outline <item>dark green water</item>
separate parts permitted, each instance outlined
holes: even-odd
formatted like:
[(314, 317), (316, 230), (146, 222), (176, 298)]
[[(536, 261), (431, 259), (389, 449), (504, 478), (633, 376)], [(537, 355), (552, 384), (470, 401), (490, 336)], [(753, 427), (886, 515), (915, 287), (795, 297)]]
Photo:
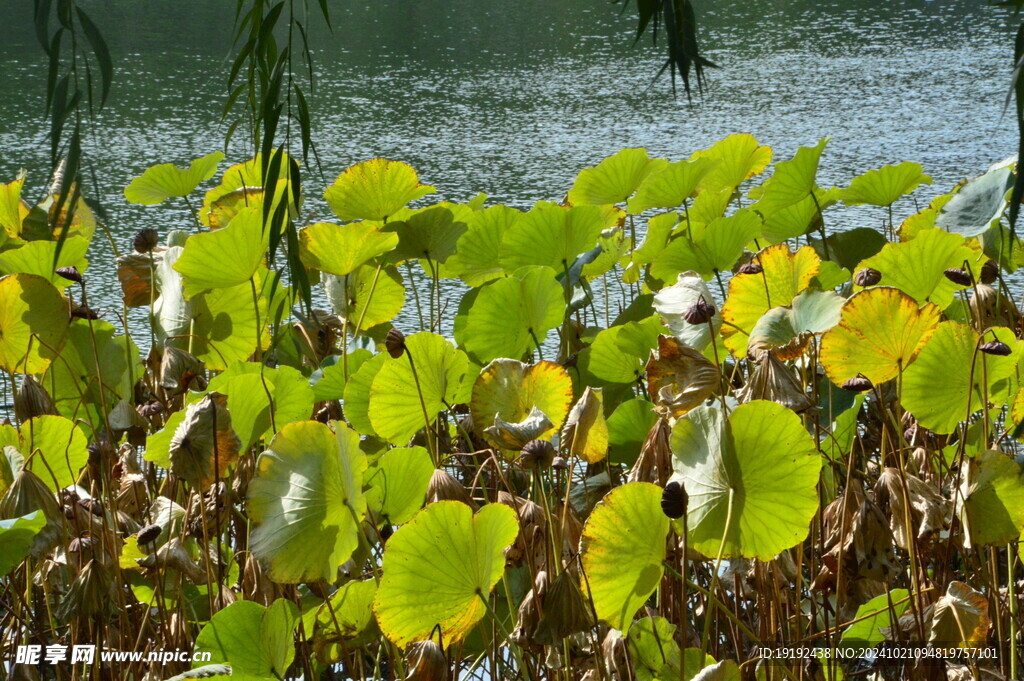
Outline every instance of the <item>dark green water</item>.
[[(710, 88), (692, 106), (672, 95), (667, 79), (645, 90), (663, 54), (646, 44), (632, 48), (633, 16), (602, 0), (491, 0), (386, 0), (364, 3), (333, 3), (335, 32), (314, 31), (318, 91), (311, 101), (316, 137), (328, 183), (348, 164), (375, 156), (406, 160), (445, 198), (464, 201), (482, 190), (494, 200), (524, 207), (536, 200), (561, 198), (578, 170), (625, 146), (645, 146), (653, 154), (679, 159), (731, 133), (748, 131), (775, 148), (777, 160), (827, 134), (833, 138), (822, 162), (821, 183), (846, 184), (853, 175), (889, 162), (920, 161), (936, 182), (917, 194), (922, 202), (1015, 151), (1013, 119), (1001, 115), (1012, 62), (1012, 27), (1003, 12), (976, 0), (810, 2), (698, 1), (703, 48), (721, 68), (710, 72)], [(97, 116), (86, 151), (97, 167), (109, 227), (122, 250), (139, 227), (188, 227), (188, 212), (177, 208), (129, 206), (120, 190), (150, 164), (172, 161), (180, 164), (222, 146), (225, 125), (219, 122), (230, 50), (234, 2), (96, 0), (82, 3), (102, 26), (116, 58), (116, 78), (109, 107)], [(20, 167), (28, 168), (32, 191), (41, 190), (48, 178), (48, 148), (43, 107), (46, 65), (31, 28), (31, 2), (20, 0), (0, 4), (0, 151), (0, 177), (10, 181)], [(91, 254), (90, 280), (114, 301), (114, 274), (109, 247), (98, 233)], [(307, 177), (308, 220), (330, 217), (319, 198), (323, 180)], [(879, 212), (850, 212), (832, 229), (881, 225)], [(237, 144), (228, 159), (242, 161), (246, 152)]]

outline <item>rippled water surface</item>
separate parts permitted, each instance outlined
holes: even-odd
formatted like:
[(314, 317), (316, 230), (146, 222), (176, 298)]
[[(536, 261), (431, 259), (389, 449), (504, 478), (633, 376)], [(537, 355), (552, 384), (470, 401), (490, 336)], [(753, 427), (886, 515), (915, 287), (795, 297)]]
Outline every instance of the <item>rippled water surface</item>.
[[(1013, 120), (1001, 115), (1012, 61), (1012, 28), (1001, 10), (966, 0), (804, 2), (698, 1), (703, 49), (721, 67), (710, 72), (709, 88), (690, 105), (682, 94), (674, 98), (667, 78), (646, 89), (660, 64), (661, 50), (631, 45), (634, 18), (603, 0), (490, 0), (386, 0), (362, 3), (333, 3), (335, 31), (316, 30), (313, 37), (318, 89), (309, 102), (327, 183), (352, 162), (378, 156), (408, 161), (445, 199), (466, 200), (482, 190), (494, 200), (520, 206), (563, 196), (578, 170), (626, 146), (644, 146), (653, 154), (679, 159), (733, 132), (751, 132), (783, 158), (824, 135), (832, 136), (818, 181), (839, 184), (868, 169), (900, 160), (919, 161), (936, 181), (916, 194), (920, 203), (1015, 151)], [(221, 147), (226, 127), (220, 117), (230, 56), (234, 2), (96, 0), (82, 3), (102, 26), (115, 55), (116, 77), (109, 107), (98, 116), (86, 148), (99, 179), (98, 195), (108, 211), (108, 226), (120, 249), (129, 248), (130, 236), (141, 227), (189, 227), (184, 207), (132, 207), (123, 200), (122, 187), (151, 164), (172, 161), (180, 164)], [(31, 2), (0, 4), (3, 38), (0, 42), (0, 179), (10, 180), (21, 166), (29, 170), (29, 185), (40, 192), (49, 174), (43, 110), (46, 64), (31, 27)], [(98, 233), (91, 254), (90, 280), (108, 305), (118, 300), (110, 247)], [(832, 229), (881, 225), (881, 213), (843, 210)], [(307, 177), (307, 219), (329, 217), (320, 196), (324, 180)], [(228, 158), (243, 161), (246, 151), (236, 143)]]

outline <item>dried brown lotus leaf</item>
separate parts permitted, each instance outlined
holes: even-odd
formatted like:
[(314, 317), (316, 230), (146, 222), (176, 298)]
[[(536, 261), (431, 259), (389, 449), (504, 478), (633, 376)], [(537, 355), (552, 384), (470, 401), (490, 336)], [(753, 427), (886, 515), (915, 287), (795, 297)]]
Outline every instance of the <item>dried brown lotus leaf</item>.
[(822, 511), (825, 533), (823, 568), (813, 584), (815, 589), (836, 588), (838, 575), (842, 572), (847, 584), (862, 579), (885, 581), (898, 572), (889, 523), (879, 507), (864, 490), (860, 482), (853, 479), (847, 489)]
[(427, 504), (448, 500), (459, 501), (472, 507), (475, 511), (478, 507), (466, 487), (443, 469), (436, 469), (433, 474), (428, 484), (426, 499)]
[(989, 605), (986, 596), (963, 582), (955, 581), (949, 584), (945, 594), (934, 604), (928, 634), (928, 642), (944, 646), (972, 647), (985, 641), (992, 623), (989, 614)]
[(627, 477), (627, 482), (650, 482), (663, 487), (672, 474), (672, 454), (670, 445), (671, 427), (666, 419), (659, 419), (647, 434), (638, 457)]
[(929, 538), (948, 526), (953, 505), (947, 500), (933, 487), (916, 476), (909, 474), (905, 475), (906, 485), (905, 490), (898, 468), (887, 467), (882, 472), (874, 488), (877, 501), (883, 512), (888, 515), (890, 528), (898, 547), (904, 550), (910, 550), (912, 542), (908, 540), (907, 532), (908, 522), (906, 506), (909, 499), (910, 509), (909, 525), (912, 529), (916, 528), (916, 538), (921, 541)]
[(656, 406), (656, 410), (664, 417), (679, 417), (703, 403), (715, 393), (720, 381), (720, 374), (716, 365), (692, 348), (681, 344), (673, 337), (659, 335), (657, 356), (652, 355), (646, 366), (649, 396)]
[(198, 402), (187, 407), (185, 417), (171, 438), (169, 452), (172, 473), (189, 482), (194, 488), (204, 489), (226, 474), (228, 469), (238, 458), (241, 443), (231, 427), (231, 419), (226, 405), (228, 396), (211, 391)]
[(183, 391), (187, 389), (193, 379), (203, 373), (204, 365), (202, 361), (186, 351), (172, 346), (168, 346), (163, 349), (160, 367), (160, 384), (165, 390), (173, 392)]
[(797, 413), (803, 412), (815, 407), (816, 403), (804, 390), (793, 368), (787, 366), (770, 351), (762, 351), (758, 358), (760, 363), (751, 373), (744, 387), (736, 393), (736, 397), (741, 404), (756, 400), (767, 400), (776, 402)]
[(152, 261), (149, 254), (133, 253), (122, 255), (117, 258), (117, 276), (121, 286), (124, 304), (128, 307), (140, 307), (150, 305), (159, 294), (159, 289), (154, 290), (152, 276), (162, 261), (165, 248), (161, 247), (152, 251)]

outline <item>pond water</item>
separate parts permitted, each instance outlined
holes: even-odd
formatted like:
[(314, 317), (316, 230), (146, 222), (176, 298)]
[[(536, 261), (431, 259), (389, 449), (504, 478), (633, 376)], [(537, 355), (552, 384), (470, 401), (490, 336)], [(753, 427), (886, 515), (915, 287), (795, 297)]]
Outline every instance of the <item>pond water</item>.
[[(920, 204), (1015, 151), (1014, 121), (1002, 112), (1012, 64), (1012, 23), (1004, 12), (977, 0), (846, 0), (842, 2), (697, 0), (703, 49), (720, 68), (709, 71), (709, 88), (691, 104), (664, 79), (647, 88), (661, 61), (662, 49), (632, 44), (633, 14), (603, 0), (491, 0), (385, 0), (369, 3), (333, 3), (335, 31), (313, 31), (318, 90), (309, 100), (326, 181), (308, 175), (305, 220), (330, 219), (321, 188), (352, 162), (378, 156), (408, 161), (444, 199), (467, 200), (482, 190), (494, 201), (524, 207), (539, 199), (561, 199), (578, 171), (623, 147), (638, 146), (675, 161), (733, 132), (751, 132), (781, 160), (825, 135), (832, 136), (818, 181), (839, 184), (868, 169), (903, 160), (919, 161), (936, 182), (916, 193)], [(131, 236), (141, 227), (189, 228), (187, 209), (127, 205), (121, 191), (132, 178), (154, 163), (187, 161), (221, 147), (226, 127), (220, 116), (230, 58), (234, 3), (203, 0), (82, 0), (109, 40), (117, 68), (109, 106), (97, 116), (85, 148), (101, 185), (94, 192), (108, 211), (107, 225), (120, 249), (129, 249)], [(41, 191), (48, 181), (47, 124), (42, 112), (46, 64), (31, 27), (31, 2), (0, 3), (5, 40), (0, 41), (0, 178), (10, 181), (21, 166), (28, 169), (31, 191)], [(113, 307), (119, 298), (110, 247), (98, 232), (89, 256), (92, 296)], [(882, 225), (880, 211), (842, 211), (843, 221), (829, 229)], [(234, 163), (248, 157), (237, 142), (228, 154)], [(135, 311), (131, 326), (141, 330), (145, 312)], [(913, 211), (910, 201), (896, 215)]]

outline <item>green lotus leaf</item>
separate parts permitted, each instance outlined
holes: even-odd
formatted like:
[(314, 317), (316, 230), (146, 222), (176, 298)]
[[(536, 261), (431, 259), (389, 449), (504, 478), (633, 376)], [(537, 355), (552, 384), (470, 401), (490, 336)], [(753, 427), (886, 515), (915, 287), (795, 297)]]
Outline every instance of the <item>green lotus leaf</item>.
[(828, 207), (835, 204), (835, 191), (815, 188), (812, 194), (791, 205), (781, 205), (770, 200), (766, 201), (763, 198), (752, 205), (751, 209), (759, 213), (763, 217), (762, 237), (771, 245), (807, 234), (820, 228), (822, 220), (819, 210), (823, 211)]
[(654, 413), (654, 404), (642, 398), (636, 398), (624, 402), (618, 406), (607, 420), (609, 435), (609, 448), (608, 459), (613, 463), (631, 465), (635, 462), (650, 431), (658, 421), (658, 416)]
[(68, 303), (56, 288), (44, 278), (29, 274), (15, 274), (0, 278), (0, 368), (10, 373), (27, 373), (36, 374), (45, 371), (60, 350), (64, 342), (70, 320)]
[(561, 274), (573, 264), (577, 256), (594, 248), (605, 224), (601, 209), (596, 206), (575, 206), (570, 208), (551, 203), (543, 202), (537, 204), (507, 229), (503, 238), (500, 253), (500, 262), (503, 268), (510, 272), (527, 265), (542, 265), (550, 267)]
[(376, 630), (372, 607), (377, 588), (376, 582), (372, 579), (361, 581), (350, 581), (343, 585), (332, 594), (328, 602), (322, 604), (316, 611), (315, 628), (313, 643), (318, 661), (325, 664), (332, 664), (343, 659), (345, 651), (366, 642)]
[(304, 421), (284, 425), (258, 460), (256, 473), (249, 487), (248, 509), (255, 528), (251, 536), (250, 548), (255, 556), (268, 565), (270, 578), (279, 583), (332, 582), (336, 579), (338, 567), (349, 558), (358, 545), (360, 524), (366, 512), (366, 500), (362, 490), (366, 459), (359, 447), (359, 435), (340, 422), (332, 422), (333, 428), (315, 421)]
[(997, 164), (982, 175), (969, 181), (955, 193), (934, 217), (936, 227), (968, 237), (980, 235), (999, 222), (1008, 206), (1008, 195), (1013, 186), (1015, 162)]
[(515, 271), (513, 275), (490, 283), (481, 288), (470, 308), (465, 323), (458, 337), (462, 346), (479, 362), (487, 362), (500, 357), (520, 358), (545, 340), (548, 333), (562, 323), (566, 298), (563, 287), (557, 280), (555, 271), (548, 267), (524, 267)]
[(309, 226), (299, 232), (300, 256), (303, 263), (308, 267), (341, 277), (349, 275), (374, 258), (390, 251), (398, 245), (399, 239), (397, 234), (380, 231), (376, 226), (368, 222), (356, 222), (343, 225), (338, 225), (327, 223), (317, 223)]
[(343, 220), (386, 220), (413, 201), (435, 192), (435, 188), (420, 183), (416, 171), (406, 163), (377, 158), (349, 166), (326, 191), (324, 195), (327, 202), (336, 215)]
[(458, 501), (441, 501), (428, 506), (402, 527), (388, 540), (383, 557), (383, 573), (374, 602), (374, 609), (381, 632), (397, 646), (404, 647), (410, 642), (427, 638), (437, 626), (444, 641), (454, 643), (463, 639), (488, 610), (484, 600), (503, 574), (505, 565), (503, 553), (515, 540), (519, 529), (515, 511), (502, 504), (488, 504), (475, 515), (470, 507)]
[(911, 241), (886, 244), (877, 254), (861, 262), (857, 268), (873, 268), (882, 274), (881, 284), (898, 288), (921, 303), (932, 302), (944, 309), (953, 301), (954, 292), (964, 289), (944, 276), (944, 270), (951, 268), (960, 268), (966, 259), (977, 273), (984, 258), (983, 254), (966, 246), (964, 237), (935, 228), (922, 231)]
[(667, 212), (652, 217), (648, 220), (646, 232), (643, 243), (633, 251), (631, 258), (633, 263), (640, 264), (650, 264), (663, 251), (667, 244), (674, 227), (679, 224), (680, 216), (674, 212)]
[(388, 255), (389, 261), (397, 262), (420, 258), (428, 260), (435, 264), (446, 262), (451, 255), (455, 253), (457, 244), (461, 236), (468, 231), (467, 223), (456, 220), (452, 210), (443, 206), (433, 206), (413, 213), (404, 219), (391, 221), (384, 228), (385, 232), (397, 234), (399, 239), (398, 246)]
[(180, 256), (176, 260), (172, 267), (183, 276), (185, 297), (190, 299), (196, 294), (211, 289), (227, 288), (243, 284), (251, 280), (264, 260), (269, 238), (269, 230), (264, 230), (261, 212), (255, 208), (245, 208), (238, 213), (225, 228), (196, 234), (189, 237)]
[(216, 613), (205, 625), (196, 639), (195, 652), (210, 653), (210, 658), (203, 662), (195, 662), (194, 667), (216, 663), (229, 663), (231, 678), (243, 681), (267, 681), (284, 678), (295, 656), (293, 632), (299, 620), (296, 606), (287, 599), (279, 598), (268, 608), (252, 601), (237, 601)]
[(569, 201), (575, 205), (600, 205), (624, 203), (651, 174), (665, 167), (668, 162), (663, 159), (651, 159), (644, 148), (624, 149), (600, 162), (597, 166), (585, 169), (580, 172), (568, 194)]
[[(220, 184), (206, 192), (203, 205), (199, 212), (200, 221), (205, 225), (215, 229), (222, 227), (228, 224), (238, 210), (244, 207), (262, 208), (264, 202), (263, 193), (266, 182), (263, 176), (263, 163), (262, 154), (257, 154), (254, 158), (242, 163), (231, 166), (224, 172)], [(289, 170), (292, 160), (289, 155), (276, 149), (273, 155), (282, 154), (278, 179), (274, 189), (274, 197), (271, 207), (272, 215), (282, 200), (289, 200), (289, 212), (293, 217), (297, 212), (297, 206), (291, 205), (292, 197), (291, 184)]]
[(877, 254), (887, 243), (884, 235), (872, 228), (857, 228), (828, 236), (824, 243), (818, 239), (812, 239), (811, 243), (820, 257), (826, 258), (826, 247), (828, 251), (827, 257), (833, 261), (840, 267), (853, 271), (857, 269), (859, 263)]
[(822, 138), (814, 147), (800, 147), (792, 159), (780, 162), (775, 166), (773, 174), (756, 193), (758, 197), (758, 205), (763, 214), (770, 215), (815, 195), (811, 193), (817, 188), (816, 177), (821, 155), (828, 142), (828, 138)]
[(882, 643), (887, 638), (882, 630), (887, 629), (901, 616), (910, 604), (909, 591), (905, 589), (894, 589), (889, 592), (876, 597), (858, 607), (853, 623), (844, 631), (840, 640), (840, 646), (872, 648)]
[(648, 175), (638, 187), (635, 195), (628, 202), (628, 212), (636, 215), (652, 208), (674, 208), (682, 205), (690, 198), (696, 194), (699, 185), (705, 178), (719, 163), (719, 159), (700, 157), (695, 159), (670, 163)]
[(27, 515), (15, 518), (0, 520), (0, 577), (5, 576), (28, 556), (35, 538), (46, 525), (46, 516), (40, 511), (35, 511)]
[(723, 324), (721, 331), (726, 346), (734, 356), (742, 357), (746, 355), (750, 332), (765, 313), (773, 307), (790, 304), (795, 296), (810, 285), (811, 281), (819, 272), (821, 261), (811, 247), (803, 247), (793, 254), (785, 244), (778, 244), (762, 250), (755, 258), (755, 262), (761, 265), (763, 273), (737, 274), (729, 281), (729, 294), (722, 309)]
[(324, 290), (336, 314), (349, 322), (349, 332), (355, 333), (392, 320), (403, 308), (405, 301), (405, 289), (402, 276), (393, 265), (375, 267), (369, 263), (358, 268), (351, 274), (341, 277), (326, 273), (322, 278)]
[(387, 450), (365, 473), (367, 506), (376, 525), (399, 525), (409, 521), (424, 504), (428, 486), (435, 469), (428, 451), (423, 446)]
[(344, 389), (344, 416), (351, 426), (359, 433), (365, 435), (377, 435), (369, 417), (370, 392), (373, 381), (388, 357), (387, 353), (379, 353), (361, 363), (358, 369), (350, 375)]
[(680, 272), (695, 271), (708, 278), (718, 272), (730, 270), (742, 254), (745, 246), (760, 235), (762, 223), (760, 216), (750, 209), (741, 209), (732, 215), (714, 220), (706, 226), (691, 227), (690, 232), (670, 241), (665, 249), (653, 260), (650, 270), (653, 276), (663, 281), (672, 281)]
[(375, 432), (389, 441), (403, 445), (418, 431), (426, 427), (425, 416), (433, 420), (439, 411), (457, 403), (463, 381), (469, 366), (467, 355), (440, 336), (425, 331), (405, 338), (406, 352), (400, 357), (386, 359), (373, 379), (370, 391), (368, 416)]
[(583, 530), (580, 549), (583, 567), (597, 618), (627, 634), (635, 614), (644, 604), (660, 583), (666, 554), (665, 546), (670, 521), (660, 508), (662, 489), (650, 483), (632, 482), (613, 489), (592, 511)]
[(805, 289), (793, 299), (791, 305), (772, 308), (756, 323), (750, 334), (748, 342), (748, 353), (756, 357), (762, 351), (771, 350), (779, 360), (795, 359), (804, 353), (811, 336), (823, 333), (839, 323), (845, 299), (831, 291)]
[[(36, 275), (48, 280), (56, 287), (62, 290), (69, 286), (72, 282), (55, 273), (54, 260), (57, 245), (56, 241), (41, 240), (27, 242), (17, 248), (0, 253), (0, 274), (13, 274), (20, 273)], [(66, 239), (61, 250), (57, 263), (57, 268), (74, 266), (83, 273), (89, 264), (84, 257), (89, 247), (89, 240), (81, 236), (74, 236)]]
[(984, 340), (988, 340), (993, 336), (1016, 350), (1009, 356), (987, 355), (976, 350), (981, 341), (977, 332), (965, 324), (953, 321), (945, 321), (940, 323), (915, 360), (903, 373), (902, 405), (914, 415), (921, 426), (940, 434), (953, 433), (966, 416), (986, 407), (986, 400), (994, 402), (997, 384), (1011, 375), (1017, 365), (1020, 354), (1018, 343), (1012, 331), (1003, 327), (991, 329)]
[(543, 361), (532, 365), (509, 359), (498, 359), (489, 363), (480, 373), (473, 386), (470, 407), (473, 421), (478, 433), (483, 434), (484, 428), (498, 419), (510, 423), (520, 423), (527, 419), (535, 407), (544, 414), (552, 425), (548, 431), (538, 435), (536, 439), (548, 439), (560, 428), (570, 409), (573, 397), (572, 381), (564, 367), (552, 362)]
[(734, 134), (716, 143), (708, 149), (695, 152), (690, 159), (706, 158), (715, 160), (719, 162), (697, 186), (702, 193), (725, 191), (730, 195), (746, 180), (762, 172), (772, 160), (772, 150), (768, 145), (761, 146), (753, 136), (748, 134)]
[(170, 470), (178, 477), (188, 482), (197, 490), (205, 489), (226, 475), (228, 468), (238, 459), (240, 442), (232, 429), (231, 416), (227, 409), (227, 397), (217, 393), (209, 393), (198, 401), (187, 406), (184, 417), (172, 435), (169, 445)]
[(956, 498), (957, 512), (964, 527), (964, 543), (967, 548), (974, 548), (990, 545), (999, 545), (1016, 540), (1024, 529), (1024, 472), (1011, 456), (997, 450), (985, 449), (975, 456), (965, 460), (966, 469)]
[(217, 166), (224, 158), (224, 153), (219, 150), (191, 162), (189, 168), (181, 169), (169, 163), (150, 167), (132, 181), (124, 190), (124, 194), (129, 203), (152, 205), (160, 203), (172, 197), (185, 197), (195, 191), (199, 184), (211, 178), (216, 171)]
[[(655, 294), (653, 301), (653, 307), (679, 341), (695, 350), (702, 351), (710, 344), (713, 332), (717, 334), (722, 322), (718, 304), (701, 276), (694, 271), (679, 273), (676, 283), (662, 289)], [(711, 329), (707, 323), (695, 324), (688, 323), (684, 316), (700, 299), (716, 309), (711, 321)]]
[(805, 539), (812, 519), (818, 508), (817, 484), (822, 463), (815, 443), (796, 414), (778, 403), (756, 400), (736, 407), (727, 421), (719, 409), (702, 406), (688, 413), (674, 425), (671, 438), (674, 474), (671, 479), (683, 484), (688, 496), (688, 527), (690, 546), (707, 556), (746, 557), (768, 560)]
[(132, 383), (144, 374), (137, 347), (124, 335), (118, 336), (115, 327), (106, 321), (75, 319), (69, 325), (67, 337), (58, 361), (54, 362), (39, 380), (51, 396), (58, 411), (69, 418), (76, 419), (82, 425), (89, 424), (89, 430), (96, 432), (104, 429), (104, 406), (111, 406), (130, 396)]
[(830, 380), (839, 386), (849, 379), (862, 375), (876, 385), (894, 378), (902, 369), (910, 366), (937, 328), (941, 310), (930, 302), (921, 308), (916, 301), (898, 289), (883, 286), (870, 288), (853, 296), (844, 304), (840, 323), (825, 333), (821, 343), (820, 360)]
[(913, 162), (903, 162), (898, 164), (884, 166), (878, 169), (868, 171), (854, 178), (848, 187), (841, 191), (841, 199), (848, 205), (856, 205), (867, 204), (885, 207), (890, 206), (903, 196), (912, 193), (920, 184), (932, 184), (932, 178), (924, 173), (921, 165)]
[[(322, 362), (320, 368), (311, 375), (310, 379), (313, 389), (314, 402), (320, 402), (343, 399), (345, 388), (349, 379), (362, 365), (366, 361), (373, 356), (369, 350), (362, 348), (357, 348), (349, 353), (346, 363), (340, 355), (331, 355)], [(347, 367), (348, 376), (344, 375)]]
[(463, 280), (467, 285), (476, 287), (503, 276), (505, 271), (500, 262), (501, 243), (505, 234), (523, 215), (520, 211), (506, 206), (498, 205), (474, 212), (465, 219), (469, 229), (458, 239), (455, 253), (449, 257), (446, 263), (449, 272)]
[(23, 169), (14, 181), (5, 184), (0, 182), (0, 244), (6, 242), (9, 237), (19, 237), (22, 230), (22, 224), (29, 211), (28, 207), (21, 198), (21, 194), (26, 177), (26, 173)]
[(677, 627), (663, 617), (656, 616), (638, 619), (630, 629), (627, 642), (635, 667), (633, 671), (637, 681), (690, 681), (704, 668), (715, 663), (714, 658), (704, 653), (698, 648), (691, 648), (681, 651), (675, 637)]
[(262, 437), (269, 437), (289, 423), (310, 419), (314, 403), (314, 389), (300, 372), (292, 367), (282, 366), (276, 368), (264, 367), (256, 363), (236, 362), (227, 370), (213, 378), (207, 389), (227, 395), (227, 407), (231, 415), (231, 424), (241, 443), (241, 451), (246, 451)]
[[(265, 298), (259, 297), (254, 304), (250, 283), (217, 289), (195, 295), (190, 301), (191, 332), (193, 337), (176, 339), (174, 343), (177, 347), (190, 348), (193, 355), (204, 363), (209, 370), (224, 370), (233, 363), (250, 357), (257, 350), (257, 319), (264, 325), (268, 319)], [(259, 328), (260, 336), (265, 344), (266, 329)]]
[(184, 409), (171, 414), (164, 423), (164, 427), (159, 431), (147, 435), (145, 451), (142, 456), (144, 460), (152, 462), (165, 469), (170, 469), (170, 441), (177, 429), (183, 421), (186, 413)]
[(59, 490), (75, 483), (82, 468), (88, 463), (87, 438), (83, 431), (71, 420), (62, 416), (50, 415), (42, 415), (30, 419), (21, 426), (19, 451), (23, 453), (27, 462), (25, 468), (35, 474), (54, 490)]
[(664, 330), (660, 317), (654, 316), (639, 322), (629, 322), (600, 331), (592, 344), (589, 367), (592, 374), (605, 381), (615, 383), (633, 383), (641, 378), (651, 351), (658, 348), (658, 337)]

